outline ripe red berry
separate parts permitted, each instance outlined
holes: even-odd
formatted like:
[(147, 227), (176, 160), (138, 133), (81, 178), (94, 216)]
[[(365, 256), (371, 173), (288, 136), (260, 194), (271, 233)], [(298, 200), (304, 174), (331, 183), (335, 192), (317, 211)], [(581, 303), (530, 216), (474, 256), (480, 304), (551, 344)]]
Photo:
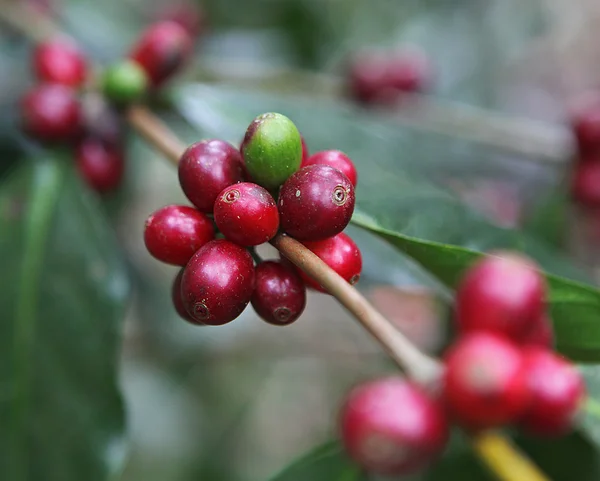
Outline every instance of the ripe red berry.
[[(359, 249), (352, 239), (346, 233), (341, 233), (333, 237), (319, 241), (306, 242), (302, 243), (311, 251), (315, 254), (339, 275), (352, 285), (358, 282), (362, 268), (362, 257)], [(326, 292), (324, 288), (302, 271), (300, 271), (300, 275), (307, 285), (321, 292)]]
[(268, 323), (281, 326), (293, 323), (303, 313), (306, 303), (306, 287), (295, 270), (282, 262), (268, 261), (259, 264), (255, 270), (255, 287), (251, 302), (254, 309), (259, 316)]
[(389, 59), (387, 77), (390, 86), (400, 92), (419, 92), (424, 90), (430, 81), (431, 75), (431, 68), (428, 57), (421, 51), (417, 49), (403, 49), (392, 54)]
[(33, 55), (33, 67), (35, 74), (40, 81), (44, 82), (60, 84), (72, 87), (77, 87), (82, 85), (86, 79), (87, 69), (86, 61), (83, 54), (77, 47), (73, 41), (66, 38), (62, 37), (46, 41), (39, 44), (36, 48)]
[(518, 342), (529, 332), (534, 322), (544, 314), (545, 286), (543, 278), (532, 261), (518, 254), (506, 253), (497, 253), (502, 256), (484, 257), (471, 267), (466, 273), (458, 287), (456, 302), (456, 315), (459, 331), (463, 333), (484, 330), (500, 333)]
[(182, 26), (172, 21), (164, 21), (152, 25), (144, 32), (130, 54), (130, 58), (136, 61), (146, 72), (153, 86), (160, 86), (181, 68), (188, 59), (192, 51), (192, 41), (190, 36)]
[(282, 230), (298, 240), (305, 241), (314, 241), (334, 236), (342, 231), (349, 223), (354, 209), (355, 201), (354, 187), (348, 178), (341, 171), (326, 165), (311, 165), (300, 170), (292, 175), (283, 185), (280, 191), (278, 205)]
[(584, 153), (595, 152), (600, 151), (600, 96), (597, 91), (590, 94), (586, 95), (579, 99), (579, 103), (574, 110), (571, 119), (573, 131), (578, 144), (579, 152)]
[(338, 150), (327, 150), (325, 151), (317, 152), (311, 156), (303, 163), (303, 167), (310, 165), (328, 165), (339, 170), (346, 175), (355, 188), (357, 184), (357, 174), (356, 169), (351, 159), (344, 153)]
[(580, 406), (585, 394), (585, 386), (581, 375), (573, 365), (564, 359), (546, 349), (538, 348), (531, 348), (526, 350), (524, 355), (527, 384), (531, 397), (530, 407), (522, 419), (522, 425), (531, 433), (543, 436), (556, 436), (566, 434), (571, 428), (577, 411)]
[(30, 90), (22, 99), (23, 129), (32, 136), (43, 141), (65, 141), (73, 139), (80, 132), (82, 120), (80, 105), (73, 89), (66, 86), (55, 84), (41, 84)]
[(342, 441), (349, 455), (368, 472), (384, 475), (403, 475), (412, 473), (424, 467), (438, 457), (444, 448), (448, 438), (448, 424), (441, 406), (429, 397), (420, 387), (401, 378), (390, 377), (365, 383), (353, 389), (346, 400), (341, 412), (340, 427)]
[(113, 190), (119, 186), (123, 176), (124, 170), (124, 156), (122, 151), (118, 147), (113, 146), (94, 138), (88, 138), (81, 141), (77, 147), (75, 155), (76, 166), (81, 176), (91, 188), (101, 193), (107, 192)]
[(212, 212), (217, 197), (225, 188), (233, 184), (240, 182), (244, 179), (243, 161), (240, 152), (229, 143), (219, 140), (206, 140), (195, 143), (188, 147), (181, 157), (178, 168), (179, 181), (183, 191), (190, 201), (200, 210), (207, 213)]
[(449, 351), (445, 357), (444, 398), (450, 412), (457, 422), (468, 428), (477, 429), (494, 427), (515, 421), (522, 415), (528, 406), (529, 394), (526, 384), (526, 376), (523, 367), (523, 357), (520, 351), (505, 338), (489, 332), (470, 333), (457, 342)]
[(230, 322), (239, 316), (250, 301), (254, 287), (254, 266), (252, 258), (246, 249), (226, 240), (220, 239), (209, 242), (191, 258), (184, 271), (182, 282), (182, 297), (186, 310), (196, 321), (209, 325), (221, 325)]
[(554, 334), (552, 322), (546, 314), (545, 314), (536, 320), (527, 334), (522, 338), (521, 342), (523, 346), (536, 346), (551, 349), (554, 344)]
[(276, 235), (279, 227), (279, 215), (275, 201), (269, 192), (262, 187), (252, 183), (244, 182), (227, 187), (219, 195), (214, 204), (214, 220), (220, 232), (229, 240), (243, 246), (254, 246), (267, 242)]
[(173, 281), (171, 293), (172, 297), (172, 301), (175, 309), (179, 316), (186, 321), (196, 325), (204, 325), (193, 318), (187, 312), (183, 303), (181, 287), (181, 282), (184, 270), (182, 267)]
[(189, 206), (169, 205), (154, 212), (146, 221), (144, 235), (145, 244), (150, 254), (157, 259), (169, 264), (185, 266), (196, 251), (214, 238), (214, 228), (212, 222), (204, 214)]
[(571, 196), (580, 204), (587, 207), (595, 207), (600, 206), (600, 157), (595, 156), (591, 159), (588, 155), (584, 161), (579, 163), (574, 166), (574, 170), (571, 187)]
[(349, 95), (355, 100), (361, 103), (367, 104), (378, 103), (384, 103), (396, 94), (389, 86), (388, 76), (389, 66), (389, 61), (386, 55), (382, 52), (369, 52), (365, 51), (358, 54), (350, 63), (348, 71), (348, 83)]

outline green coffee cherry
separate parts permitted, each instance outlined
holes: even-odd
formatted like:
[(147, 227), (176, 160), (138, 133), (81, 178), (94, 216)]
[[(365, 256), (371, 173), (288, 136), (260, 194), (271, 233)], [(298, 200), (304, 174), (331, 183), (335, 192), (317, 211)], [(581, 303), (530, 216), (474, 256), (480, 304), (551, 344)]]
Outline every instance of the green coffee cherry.
[(253, 181), (268, 189), (276, 189), (291, 175), (300, 168), (302, 159), (302, 146), (300, 133), (292, 121), (285, 116), (277, 113), (266, 113), (256, 118), (248, 128), (241, 149), (247, 170)]
[(141, 99), (148, 89), (149, 81), (146, 73), (138, 64), (130, 60), (126, 60), (111, 66), (105, 71), (102, 80), (102, 89), (105, 96), (111, 101), (120, 105), (132, 103)]

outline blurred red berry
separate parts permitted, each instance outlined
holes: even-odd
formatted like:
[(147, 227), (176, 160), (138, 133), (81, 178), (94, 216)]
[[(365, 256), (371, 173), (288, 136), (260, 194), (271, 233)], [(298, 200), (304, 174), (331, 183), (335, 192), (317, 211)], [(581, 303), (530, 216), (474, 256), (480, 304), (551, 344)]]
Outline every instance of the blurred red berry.
[(312, 155), (303, 163), (303, 167), (310, 165), (329, 165), (329, 166), (337, 169), (346, 175), (352, 184), (356, 187), (357, 183), (357, 173), (353, 161), (345, 154), (338, 150), (327, 150), (323, 151), (317, 152)]
[(584, 156), (585, 161), (578, 163), (574, 166), (574, 170), (571, 187), (571, 194), (574, 200), (585, 207), (596, 207), (600, 206), (600, 156), (596, 157)]
[(592, 92), (582, 96), (578, 100), (578, 104), (572, 112), (571, 122), (573, 131), (577, 142), (580, 154), (592, 153), (600, 151), (600, 92)]
[(83, 54), (72, 40), (64, 37), (59, 37), (43, 42), (37, 45), (33, 55), (33, 67), (35, 74), (40, 81), (51, 83), (61, 84), (73, 87), (79, 87), (85, 82), (87, 71), (87, 67), (86, 60)]
[(80, 174), (89, 186), (98, 192), (103, 193), (116, 189), (120, 184), (122, 180), (124, 172), (124, 155), (118, 146), (108, 144), (96, 138), (86, 138), (80, 142), (76, 149), (75, 158), (77, 168)]

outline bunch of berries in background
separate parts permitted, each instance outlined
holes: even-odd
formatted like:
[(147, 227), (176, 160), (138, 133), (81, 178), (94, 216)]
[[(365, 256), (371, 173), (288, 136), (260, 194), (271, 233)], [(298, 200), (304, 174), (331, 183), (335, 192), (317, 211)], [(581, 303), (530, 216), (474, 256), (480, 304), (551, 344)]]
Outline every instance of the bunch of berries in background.
[[(76, 166), (82, 177), (90, 187), (99, 192), (108, 192), (119, 186), (124, 172), (124, 138), (125, 132), (121, 108), (141, 100), (147, 93), (160, 87), (184, 66), (192, 51), (192, 39), (183, 27), (173, 21), (163, 21), (150, 26), (142, 35), (131, 51), (127, 59), (106, 68), (100, 79), (92, 78), (92, 68), (88, 60), (72, 39), (62, 36), (53, 38), (37, 45), (33, 55), (33, 70), (37, 83), (23, 96), (21, 106), (23, 130), (33, 138), (46, 143), (65, 144), (73, 147)], [(94, 83), (98, 84), (99, 91), (94, 91)]]
[(342, 440), (349, 455), (368, 471), (386, 475), (408, 474), (423, 468), (441, 454), (447, 442), (450, 423), (456, 424), (469, 432), (514, 425), (533, 435), (550, 437), (568, 434), (585, 396), (584, 382), (580, 373), (572, 364), (553, 351), (553, 337), (552, 326), (546, 312), (545, 283), (532, 261), (517, 254), (496, 253), (475, 263), (466, 273), (457, 290), (455, 313), (457, 338), (443, 357), (443, 374), (439, 385), (426, 389), (401, 377), (389, 377), (365, 383), (351, 391), (342, 409), (340, 423)]
[(281, 232), (300, 241), (352, 285), (358, 281), (362, 266), (361, 253), (350, 237), (342, 232), (351, 220), (355, 202), (356, 170), (351, 160), (340, 151), (325, 151), (309, 156), (304, 140), (291, 120), (278, 113), (266, 113), (256, 118), (248, 128), (240, 150), (221, 140), (205, 140), (189, 146), (180, 158), (178, 169), (181, 188), (193, 206), (170, 205), (160, 209), (150, 216), (146, 223), (144, 237), (146, 247), (154, 257), (166, 263), (183, 266), (174, 281), (172, 292), (174, 306), (182, 318), (194, 324), (205, 325), (221, 325), (235, 320), (250, 302), (258, 315), (267, 322), (276, 325), (287, 325), (295, 321), (303, 312), (306, 302), (306, 286), (325, 292), (319, 284), (284, 259), (253, 262), (254, 247), (268, 242)]

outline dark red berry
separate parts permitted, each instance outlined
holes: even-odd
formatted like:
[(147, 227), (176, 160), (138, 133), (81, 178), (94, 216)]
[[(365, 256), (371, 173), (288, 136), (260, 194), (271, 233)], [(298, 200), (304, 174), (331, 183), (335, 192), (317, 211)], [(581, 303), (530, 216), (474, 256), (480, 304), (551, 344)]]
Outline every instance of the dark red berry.
[(319, 240), (334, 236), (342, 231), (349, 223), (354, 209), (355, 201), (354, 187), (348, 178), (341, 171), (326, 165), (310, 165), (293, 174), (283, 185), (280, 191), (278, 205), (282, 230), (298, 240), (305, 241), (312, 241)]
[(363, 104), (384, 103), (397, 95), (389, 86), (388, 74), (389, 66), (389, 61), (387, 57), (383, 52), (366, 51), (357, 54), (350, 64), (348, 74), (348, 83), (349, 95), (355, 100)]
[(173, 281), (171, 293), (172, 297), (172, 301), (175, 309), (179, 316), (186, 321), (196, 325), (204, 325), (193, 318), (187, 312), (183, 303), (181, 287), (181, 282), (184, 270), (182, 267)]
[(521, 340), (522, 345), (527, 346), (536, 346), (551, 349), (554, 344), (554, 334), (552, 322), (546, 314), (545, 314), (535, 321), (530, 330)]
[(262, 187), (252, 183), (244, 182), (227, 187), (220, 193), (214, 204), (214, 220), (220, 232), (229, 240), (243, 246), (254, 246), (267, 242), (276, 235), (279, 227), (279, 215), (275, 201), (269, 192)]
[(157, 259), (169, 264), (185, 266), (196, 251), (214, 238), (214, 228), (212, 223), (206, 215), (189, 206), (169, 205), (154, 212), (146, 221), (144, 235), (145, 244), (150, 254)]
[(450, 412), (457, 422), (470, 429), (490, 428), (515, 421), (522, 415), (528, 406), (529, 394), (526, 383), (526, 376), (523, 367), (523, 357), (519, 349), (501, 336), (488, 332), (470, 333), (458, 341), (449, 351), (445, 357), (444, 398)]
[(388, 69), (387, 73), (389, 86), (401, 92), (419, 92), (425, 90), (431, 79), (431, 68), (428, 57), (421, 51), (417, 49), (403, 49), (403, 50), (393, 53), (388, 60)]
[(253, 308), (262, 319), (271, 324), (284, 326), (292, 323), (303, 313), (306, 303), (306, 288), (296, 270), (281, 262), (267, 261), (259, 264), (255, 270), (255, 288), (251, 300)]
[(83, 121), (83, 129), (87, 137), (92, 137), (107, 144), (115, 147), (124, 145), (124, 139), (127, 131), (125, 122), (122, 115), (100, 95), (96, 93), (88, 93), (82, 98)]
[(579, 99), (578, 104), (573, 112), (571, 121), (574, 134), (578, 144), (579, 152), (584, 153), (595, 152), (600, 151), (600, 95), (597, 91), (590, 94), (586, 95)]
[(390, 377), (365, 383), (352, 390), (346, 400), (341, 412), (340, 427), (342, 441), (349, 455), (368, 472), (383, 475), (403, 475), (412, 473), (423, 468), (440, 455), (446, 444), (449, 430), (443, 409), (418, 386), (402, 378)]
[(572, 427), (575, 416), (581, 404), (585, 394), (585, 386), (581, 375), (571, 363), (548, 350), (540, 348), (529, 348), (524, 354), (527, 383), (531, 398), (530, 407), (522, 419), (522, 425), (531, 433), (543, 436), (559, 436), (567, 433)]
[(600, 156), (595, 156), (591, 159), (588, 155), (584, 161), (579, 163), (574, 166), (574, 171), (571, 188), (571, 195), (578, 203), (586, 207), (595, 207), (600, 206)]
[(357, 183), (357, 174), (356, 169), (351, 159), (347, 155), (340, 151), (336, 150), (328, 150), (324, 151), (318, 152), (308, 158), (302, 166), (315, 165), (328, 165), (339, 170), (346, 175), (352, 184), (356, 187)]
[(227, 240), (220, 239), (209, 242), (191, 258), (184, 271), (182, 282), (182, 297), (186, 310), (196, 321), (209, 325), (221, 325), (230, 322), (239, 316), (250, 301), (254, 287), (254, 266), (252, 258), (247, 250)]
[[(352, 285), (358, 282), (362, 268), (362, 257), (359, 249), (352, 239), (346, 233), (341, 233), (333, 237), (319, 241), (306, 242), (302, 243), (311, 251), (315, 254), (339, 275)], [(324, 288), (302, 271), (299, 273), (308, 286), (321, 292), (327, 292)]]
[(116, 146), (110, 145), (95, 138), (88, 138), (81, 141), (77, 147), (75, 155), (76, 166), (81, 176), (91, 188), (101, 193), (107, 192), (115, 189), (120, 185), (124, 171), (124, 156), (122, 151)]
[(190, 36), (182, 26), (172, 21), (164, 21), (152, 25), (144, 32), (129, 56), (138, 63), (146, 72), (153, 86), (160, 86), (174, 74), (183, 67), (190, 56), (192, 51), (192, 41)]
[(60, 84), (73, 87), (81, 86), (85, 82), (87, 71), (87, 65), (83, 54), (77, 47), (73, 41), (67, 38), (62, 37), (46, 41), (39, 44), (36, 48), (33, 55), (33, 67), (35, 74), (40, 81), (44, 82)]
[(200, 210), (207, 213), (212, 212), (217, 197), (226, 187), (244, 180), (243, 162), (240, 152), (229, 143), (219, 140), (206, 140), (190, 145), (183, 154), (179, 163), (179, 181), (183, 191), (190, 201)]
[(518, 254), (506, 253), (497, 253), (497, 255), (482, 258), (467, 271), (458, 287), (456, 302), (456, 315), (459, 331), (463, 333), (485, 330), (503, 334), (517, 342), (527, 335), (535, 321), (544, 314), (545, 286), (543, 277), (537, 270), (534, 262)]
[(28, 134), (42, 141), (65, 141), (72, 140), (80, 132), (82, 121), (82, 116), (79, 102), (73, 89), (66, 86), (55, 84), (42, 84), (31, 89), (22, 99), (23, 128)]

